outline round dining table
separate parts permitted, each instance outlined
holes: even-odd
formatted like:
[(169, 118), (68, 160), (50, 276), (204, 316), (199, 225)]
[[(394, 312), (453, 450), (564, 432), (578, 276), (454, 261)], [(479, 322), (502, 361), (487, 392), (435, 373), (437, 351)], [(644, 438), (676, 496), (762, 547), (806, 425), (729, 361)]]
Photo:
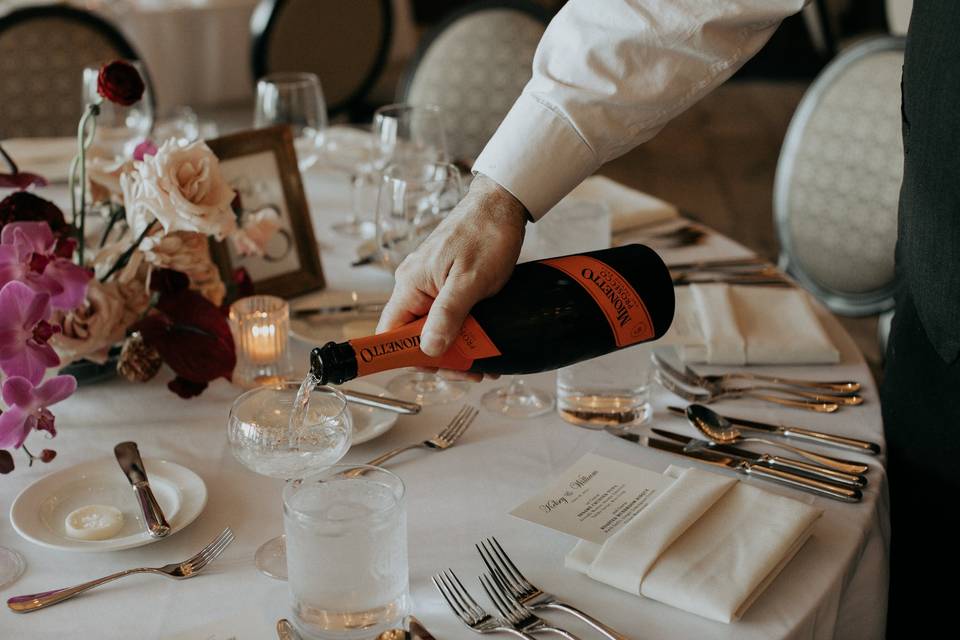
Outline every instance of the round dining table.
[[(436, 573), (452, 568), (475, 596), (483, 593), (476, 578), (485, 568), (473, 545), (494, 535), (529, 579), (635, 640), (724, 639), (750, 640), (883, 638), (886, 614), (889, 546), (889, 508), (883, 458), (860, 458), (873, 466), (861, 503), (846, 504), (747, 479), (743, 481), (823, 508), (809, 540), (738, 622), (722, 624), (615, 589), (564, 567), (564, 558), (577, 541), (571, 537), (514, 517), (508, 513), (589, 451), (660, 473), (672, 464), (691, 466), (695, 463), (564, 422), (555, 412), (534, 419), (508, 419), (484, 410), (456, 445), (444, 451), (415, 450), (385, 465), (406, 483), (411, 611), (438, 640), (467, 640), (475, 635), (455, 617), (430, 580)], [(97, 459), (112, 466), (114, 444), (135, 440), (144, 457), (172, 461), (199, 474), (209, 493), (200, 517), (183, 530), (148, 545), (121, 551), (78, 553), (43, 548), (19, 537), (7, 516), (0, 517), (0, 545), (17, 549), (27, 562), (24, 575), (0, 592), (2, 599), (72, 585), (127, 568), (162, 565), (188, 558), (228, 526), (237, 538), (202, 574), (181, 582), (154, 575), (127, 577), (53, 607), (27, 614), (0, 612), (0, 638), (12, 640), (208, 638), (246, 640), (273, 638), (277, 619), (290, 616), (288, 585), (258, 573), (252, 558), (259, 544), (282, 532), (281, 493), (283, 482), (253, 473), (233, 458), (225, 433), (229, 405), (244, 390), (220, 379), (197, 398), (182, 400), (165, 387), (172, 374), (166, 369), (150, 382), (139, 385), (117, 378), (79, 388), (73, 396), (55, 407), (58, 435), (50, 442), (34, 434), (34, 449), (50, 446), (59, 452), (54, 462), (28, 467), (17, 453), (18, 469), (0, 478), (0, 510), (6, 515), (18, 493), (48, 474)], [(783, 408), (748, 399), (725, 401), (717, 406), (759, 420), (786, 420), (824, 431), (884, 443), (877, 387), (859, 350), (835, 318), (818, 305), (821, 321), (841, 354), (838, 365), (753, 367), (749, 370), (810, 378), (859, 380), (865, 403), (828, 415)], [(328, 290), (389, 293), (393, 276), (376, 266), (351, 267), (358, 242), (334, 234), (330, 225), (347, 215), (350, 205), (348, 177), (318, 168), (307, 172), (304, 181)], [(404, 415), (387, 433), (350, 449), (344, 461), (359, 464), (400, 445), (424, 440), (438, 432), (466, 402), (478, 406), (481, 395), (503, 380), (473, 384), (463, 401), (424, 407), (420, 415)], [(751, 255), (742, 245), (712, 232), (699, 244), (661, 252), (667, 263)], [(652, 388), (653, 425), (693, 435), (683, 419), (668, 414), (666, 406), (680, 401), (662, 388)], [(587, 640), (602, 637), (572, 617), (548, 612), (543, 615)], [(306, 373), (311, 344), (292, 339), (290, 348), (295, 377)], [(528, 383), (552, 391), (556, 373), (527, 376)], [(382, 385), (397, 372), (385, 372), (368, 379)], [(45, 193), (60, 200), (66, 189), (54, 186)]]

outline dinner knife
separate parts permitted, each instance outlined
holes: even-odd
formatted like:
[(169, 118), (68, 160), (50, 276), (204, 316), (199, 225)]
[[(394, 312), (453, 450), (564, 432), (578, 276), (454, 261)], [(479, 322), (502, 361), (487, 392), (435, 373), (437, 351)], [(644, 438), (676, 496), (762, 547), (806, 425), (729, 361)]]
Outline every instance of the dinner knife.
[[(835, 447), (867, 454), (877, 455), (882, 451), (879, 443), (853, 438), (828, 434), (790, 425), (779, 425), (728, 416), (723, 416), (729, 422), (738, 426), (775, 435), (781, 437)], [(668, 410), (678, 415), (686, 416), (685, 409), (669, 405)]]
[(124, 442), (115, 446), (114, 450), (116, 458), (132, 487), (142, 511), (148, 534), (155, 538), (162, 538), (170, 533), (171, 528), (164, 516), (161, 508), (150, 487), (146, 472), (136, 442)]
[(409, 415), (418, 414), (421, 410), (422, 406), (420, 404), (388, 397), (365, 393), (349, 389), (340, 389), (346, 400), (350, 403), (377, 408), (400, 414)]
[(290, 310), (291, 317), (296, 318), (300, 318), (311, 317), (321, 315), (335, 315), (348, 313), (361, 314), (379, 314), (385, 308), (385, 303), (381, 302), (368, 302), (343, 305), (338, 305), (322, 307), (307, 307)]
[(686, 436), (657, 428), (652, 428), (653, 432), (660, 436), (683, 444), (685, 451), (694, 451), (706, 449), (715, 451), (754, 463), (777, 469), (781, 469), (794, 473), (852, 487), (865, 487), (868, 480), (862, 475), (846, 473), (808, 462), (770, 454), (754, 452), (740, 447), (715, 443), (705, 440)]
[(647, 437), (642, 437), (636, 434), (621, 434), (615, 431), (610, 431), (615, 435), (629, 441), (712, 465), (729, 469), (741, 474), (762, 479), (816, 495), (850, 503), (859, 502), (862, 498), (862, 491), (857, 488), (845, 487), (748, 462), (744, 460), (737, 460), (731, 456), (708, 450), (703, 450), (691, 452), (685, 451), (683, 446), (674, 442)]

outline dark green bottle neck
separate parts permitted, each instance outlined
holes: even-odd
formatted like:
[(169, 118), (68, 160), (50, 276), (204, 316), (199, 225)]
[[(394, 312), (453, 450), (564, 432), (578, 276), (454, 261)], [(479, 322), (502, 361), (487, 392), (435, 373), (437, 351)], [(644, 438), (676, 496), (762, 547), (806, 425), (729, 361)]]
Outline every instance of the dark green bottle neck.
[(310, 353), (310, 370), (314, 377), (322, 384), (342, 384), (357, 377), (357, 363), (355, 351), (349, 342), (338, 343), (330, 342), (321, 347), (315, 347)]

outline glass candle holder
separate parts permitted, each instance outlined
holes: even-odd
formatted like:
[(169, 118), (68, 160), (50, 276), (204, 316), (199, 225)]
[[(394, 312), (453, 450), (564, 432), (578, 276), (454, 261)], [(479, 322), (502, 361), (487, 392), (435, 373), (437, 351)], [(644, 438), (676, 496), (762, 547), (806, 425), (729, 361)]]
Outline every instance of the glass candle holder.
[(289, 307), (287, 301), (274, 296), (259, 295), (243, 298), (233, 303), (230, 308), (229, 319), (235, 342), (237, 361), (233, 376), (234, 383), (246, 387), (250, 387), (277, 382), (289, 374), (292, 369), (288, 355), (289, 321)]

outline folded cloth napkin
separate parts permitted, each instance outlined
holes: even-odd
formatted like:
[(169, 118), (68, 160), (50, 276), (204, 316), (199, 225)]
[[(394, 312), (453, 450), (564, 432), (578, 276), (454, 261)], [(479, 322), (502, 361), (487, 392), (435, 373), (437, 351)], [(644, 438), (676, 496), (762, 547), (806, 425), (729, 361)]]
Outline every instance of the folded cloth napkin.
[(765, 364), (818, 364), (839, 362), (839, 352), (830, 340), (809, 302), (805, 291), (793, 288), (740, 286), (723, 284), (700, 284), (676, 288), (676, 312), (674, 322), (664, 341), (677, 347), (680, 357), (686, 362), (726, 365)]
[(619, 589), (644, 596), (703, 617), (726, 623), (739, 619), (805, 543), (822, 510), (796, 500), (771, 493), (724, 476), (693, 468), (670, 467), (664, 474), (677, 479), (661, 495), (601, 545), (580, 541), (566, 557), (566, 566)]
[(54, 138), (21, 138), (9, 139), (2, 142), (3, 149), (14, 159), (21, 171), (38, 174), (51, 182), (60, 182), (68, 180), (70, 165), (72, 160), (77, 151), (77, 137), (56, 137)]
[(625, 186), (604, 176), (593, 176), (586, 179), (566, 196), (572, 199), (605, 203), (611, 211), (611, 232), (615, 234), (632, 228), (658, 224), (679, 218), (679, 212), (675, 206), (645, 193)]

